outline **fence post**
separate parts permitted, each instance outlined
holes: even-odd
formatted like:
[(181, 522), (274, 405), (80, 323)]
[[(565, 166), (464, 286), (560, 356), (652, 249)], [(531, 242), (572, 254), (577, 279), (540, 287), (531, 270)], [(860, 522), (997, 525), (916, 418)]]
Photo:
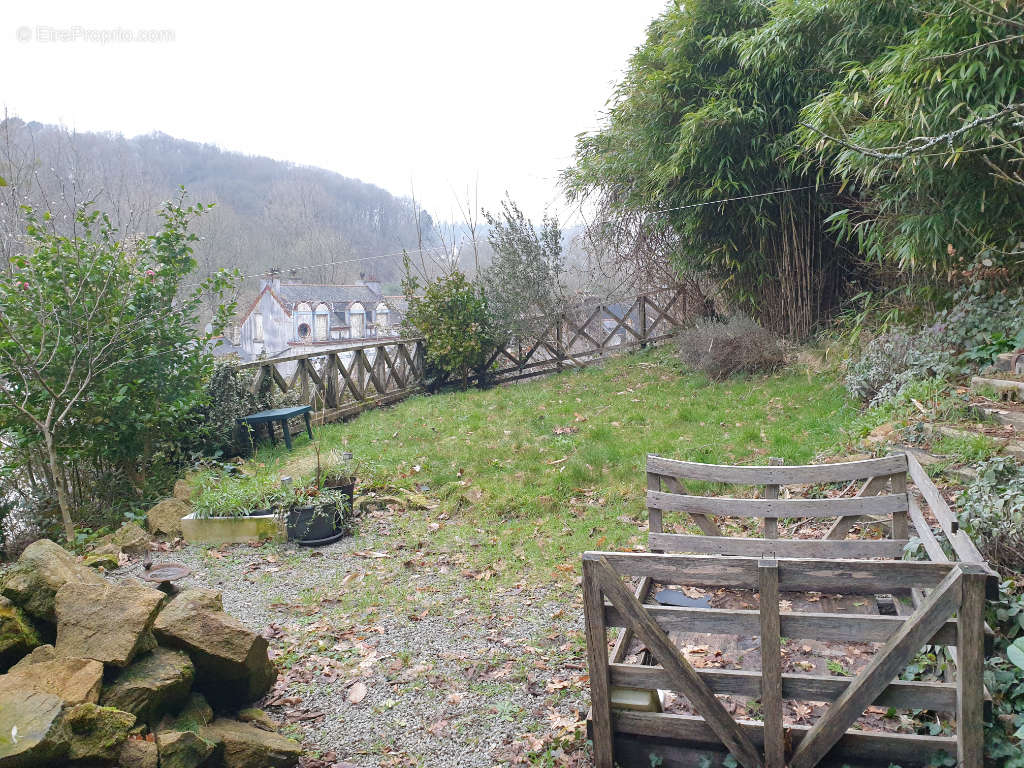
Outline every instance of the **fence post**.
[(641, 294), (639, 297), (639, 307), (638, 311), (639, 315), (641, 343), (640, 345), (642, 349), (646, 348), (647, 346), (646, 340), (648, 335), (646, 305), (646, 294)]
[(556, 335), (556, 368), (560, 373), (563, 369), (563, 361), (565, 357), (565, 352), (563, 348), (563, 335), (562, 330), (563, 314), (558, 314), (555, 319)]
[(785, 768), (785, 747), (781, 679), (781, 633), (779, 609), (779, 576), (777, 559), (763, 559), (758, 562), (761, 665), (762, 675), (761, 685), (762, 691), (761, 699), (764, 734), (765, 768)]
[(982, 768), (984, 748), (984, 616), (986, 597), (986, 581), (990, 576), (981, 564), (963, 563), (959, 566), (961, 570), (962, 597), (957, 616), (958, 638), (957, 659), (957, 730), (958, 764), (962, 768)]
[(611, 720), (609, 659), (604, 611), (604, 597), (594, 570), (597, 565), (595, 561), (584, 560), (582, 564), (582, 575), (585, 631), (591, 692), (594, 754), (594, 768), (613, 768), (614, 759), (613, 734)]

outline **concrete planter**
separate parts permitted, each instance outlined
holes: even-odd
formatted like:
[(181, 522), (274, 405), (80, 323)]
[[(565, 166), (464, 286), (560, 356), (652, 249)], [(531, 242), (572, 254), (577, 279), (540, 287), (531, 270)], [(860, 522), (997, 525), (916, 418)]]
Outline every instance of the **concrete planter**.
[(283, 526), (279, 517), (271, 513), (240, 517), (196, 518), (194, 511), (180, 520), (185, 541), (192, 544), (218, 544), (246, 543), (268, 539), (284, 538)]

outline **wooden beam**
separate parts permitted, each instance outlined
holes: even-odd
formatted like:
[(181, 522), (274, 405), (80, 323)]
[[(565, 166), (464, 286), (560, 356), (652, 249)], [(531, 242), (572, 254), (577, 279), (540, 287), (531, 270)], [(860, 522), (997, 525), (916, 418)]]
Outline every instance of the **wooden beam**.
[[(902, 709), (927, 709), (945, 712), (955, 712), (957, 705), (956, 685), (951, 683), (894, 680), (871, 704)], [(783, 673), (782, 678), (782, 694), (784, 699), (807, 701), (833, 701), (842, 694), (854, 679), (832, 676)], [(704, 668), (696, 671), (714, 693), (757, 698), (761, 696), (761, 674), (757, 671)], [(623, 663), (613, 660), (610, 666), (611, 685), (636, 688), (670, 690), (672, 686), (668, 677), (660, 666), (649, 666)]]
[[(716, 522), (712, 517), (702, 514), (690, 512), (689, 516), (694, 523), (698, 526), (705, 535), (709, 536), (722, 537), (722, 532)], [(679, 480), (673, 477), (662, 477), (670, 493), (679, 494), (685, 493)]]
[[(849, 532), (853, 525), (861, 519), (858, 515), (851, 517), (839, 517), (833, 524), (825, 535), (824, 540), (843, 540)], [(862, 497), (875, 496), (888, 482), (887, 475), (869, 478), (855, 496)]]
[(785, 768), (785, 743), (781, 672), (781, 637), (779, 605), (779, 584), (778, 561), (765, 559), (758, 562), (759, 586), (759, 605), (762, 690), (761, 699), (764, 727), (764, 751), (766, 768)]
[[(770, 517), (764, 518), (764, 538), (778, 539), (778, 518)], [(764, 498), (768, 500), (774, 500), (779, 498), (780, 488), (779, 484), (769, 484), (765, 486), (764, 494)], [(769, 457), (769, 464), (772, 466), (782, 466), (784, 462), (783, 458), (773, 457)]]
[(647, 457), (647, 471), (687, 480), (753, 485), (777, 484), (782, 485), (842, 482), (907, 471), (906, 454), (895, 454), (887, 457), (858, 461), (816, 465), (752, 466), (717, 465), (674, 460), (653, 455)]
[(985, 703), (984, 670), (985, 655), (984, 642), (984, 616), (986, 601), (986, 586), (989, 576), (987, 569), (976, 564), (962, 565), (962, 596), (958, 614), (959, 636), (957, 662), (957, 725), (958, 765), (962, 768), (982, 768), (984, 760), (984, 719)]
[[(797, 612), (781, 613), (782, 635), (790, 638), (885, 643), (903, 626), (907, 618), (902, 616), (882, 616), (874, 614), (848, 614)], [(734, 609), (697, 608), (649, 605), (644, 608), (665, 632), (681, 631), (712, 634), (726, 634), (749, 635), (757, 634), (759, 627), (758, 610)], [(929, 641), (933, 644), (955, 646), (957, 642), (957, 629), (955, 620), (947, 620)], [(628, 619), (612, 605), (606, 605), (606, 624), (612, 627), (628, 626)]]
[(731, 516), (745, 518), (760, 517), (821, 518), (837, 516), (850, 516), (871, 515), (888, 516), (908, 510), (907, 493), (858, 498), (784, 499), (774, 500), (696, 496), (662, 492), (648, 491), (647, 496), (647, 506), (664, 510), (670, 510), (718, 516)]
[[(934, 588), (947, 575), (953, 566), (948, 563), (885, 560), (869, 561), (817, 559), (780, 560), (780, 591), (812, 591), (841, 594), (878, 594), (913, 588)], [(585, 552), (583, 559), (606, 558), (617, 571), (624, 575), (639, 577), (650, 576), (662, 584), (702, 587), (719, 587), (753, 589), (757, 581), (757, 559), (736, 557), (725, 558), (709, 555), (685, 555), (609, 552)]]
[[(696, 711), (700, 713), (721, 741), (745, 768), (765, 768), (761, 755), (689, 663), (681, 655), (675, 645), (638, 602), (605, 558), (584, 560), (584, 565), (599, 583), (601, 592), (624, 614), (629, 617), (630, 623), (637, 636), (660, 663), (676, 688), (686, 696)], [(607, 674), (607, 666), (602, 671)]]
[(877, 652), (865, 668), (857, 674), (853, 682), (814, 725), (794, 753), (790, 762), (790, 768), (813, 768), (832, 748), (848, 729), (934, 635), (947, 619), (960, 605), (962, 597), (961, 572), (957, 567), (929, 594), (921, 608), (908, 618), (882, 649)]
[[(928, 764), (929, 758), (940, 752), (956, 755), (956, 739), (951, 737), (847, 731), (841, 737), (830, 757), (846, 760), (853, 764), (873, 763), (905, 765), (917, 765)], [(688, 715), (617, 710), (612, 714), (615, 732), (664, 739), (671, 739), (689, 746), (695, 745), (718, 746), (717, 736), (702, 718)], [(738, 725), (755, 745), (763, 745), (763, 724), (755, 721), (741, 720)], [(809, 726), (789, 725), (789, 736), (793, 744), (797, 745), (806, 740)]]
[(834, 541), (814, 539), (769, 539), (721, 536), (650, 533), (648, 546), (650, 550), (671, 553), (693, 553), (756, 557), (766, 556), (771, 553), (780, 558), (834, 558), (839, 559), (892, 558), (900, 556), (907, 542), (889, 539), (867, 540), (858, 539)]
[(583, 561), (584, 626), (586, 639), (593, 724), (594, 762), (596, 768), (614, 768), (613, 736), (611, 720), (609, 664), (606, 628), (604, 622), (603, 597), (598, 572), (599, 564), (595, 561)]

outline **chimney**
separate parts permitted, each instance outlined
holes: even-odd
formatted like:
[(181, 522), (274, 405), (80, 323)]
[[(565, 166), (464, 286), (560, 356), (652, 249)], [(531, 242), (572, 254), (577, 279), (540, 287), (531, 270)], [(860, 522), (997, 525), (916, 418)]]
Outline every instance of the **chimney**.
[(359, 284), (365, 286), (379, 296), (381, 293), (381, 284), (377, 277), (373, 276), (366, 278), (365, 273), (360, 273), (360, 277)]
[(278, 268), (272, 268), (267, 273), (265, 277), (260, 279), (259, 288), (260, 294), (268, 286), (276, 293), (280, 293), (280, 287), (281, 283), (280, 278), (281, 270)]

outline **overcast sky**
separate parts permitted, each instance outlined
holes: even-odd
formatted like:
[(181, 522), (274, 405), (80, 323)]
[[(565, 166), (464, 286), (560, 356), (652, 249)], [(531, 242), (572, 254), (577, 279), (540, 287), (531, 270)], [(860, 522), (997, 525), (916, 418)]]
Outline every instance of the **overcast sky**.
[[(408, 194), (411, 182), (427, 208), (444, 218), (458, 216), (452, 189), (463, 193), (479, 177), (480, 204), (493, 208), (506, 188), (536, 218), (548, 204), (560, 209), (556, 186), (558, 172), (570, 163), (576, 133), (594, 129), (631, 52), (643, 41), (647, 24), (665, 6), (665, 0), (518, 0), (514, 2), (471, 0), (234, 3), (182, 0), (171, 3), (115, 2), (7, 2), (0, 9), (0, 71), (6, 73), (0, 99), (12, 115), (84, 131), (115, 131), (129, 136), (156, 131), (237, 151), (321, 167), (380, 185), (398, 195)], [(157, 31), (157, 40), (127, 40), (142, 31)]]

